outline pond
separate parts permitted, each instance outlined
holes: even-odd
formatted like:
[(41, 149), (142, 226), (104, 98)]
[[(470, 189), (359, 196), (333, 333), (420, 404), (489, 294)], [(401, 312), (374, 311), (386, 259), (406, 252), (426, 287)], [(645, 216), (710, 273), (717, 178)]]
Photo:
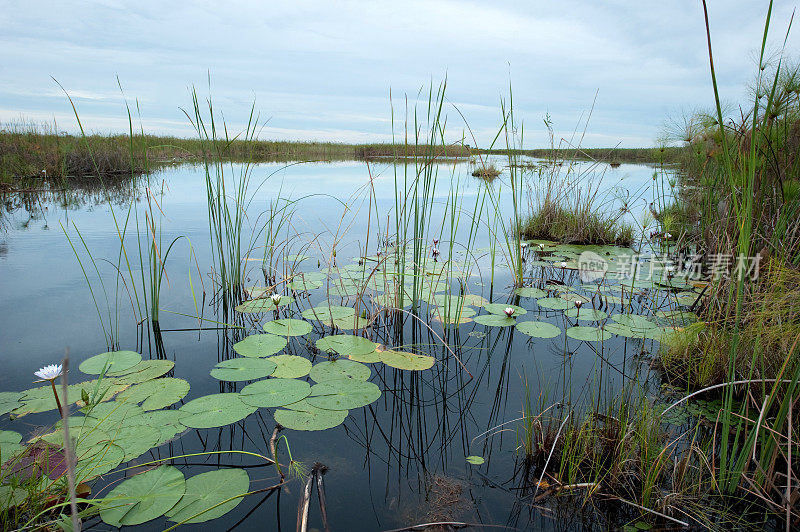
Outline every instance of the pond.
[[(284, 488), (247, 495), (227, 512), (199, 528), (254, 530), (294, 530), (308, 472), (316, 462), (324, 465), (325, 514), (332, 530), (382, 530), (441, 521), (492, 524), (521, 529), (579, 529), (587, 525), (579, 514), (536, 505), (521, 470), (522, 416), (526, 400), (540, 411), (553, 404), (553, 417), (635, 382), (645, 394), (650, 384), (648, 357), (671, 324), (662, 320), (673, 308), (652, 279), (627, 284), (622, 273), (582, 279), (577, 264), (586, 250), (618, 263), (633, 255), (633, 250), (527, 242), (522, 250), (525, 288), (515, 288), (514, 241), (506, 238), (515, 203), (508, 168), (491, 184), (472, 177), (470, 163), (436, 164), (419, 180), (415, 164), (343, 162), (290, 164), (224, 165), (228, 178), (248, 174), (247, 202), (227, 212), (243, 226), (234, 243), (210, 229), (205, 167), (180, 165), (104, 189), (93, 185), (7, 199), (0, 237), (0, 350), (4, 361), (0, 391), (19, 392), (33, 388), (34, 370), (70, 356), (69, 384), (96, 379), (107, 361), (109, 393), (96, 408), (114, 421), (123, 409), (146, 427), (118, 437), (125, 458), (90, 483), (93, 497), (104, 496), (143, 469), (136, 465), (167, 458), (187, 480), (210, 471), (246, 472), (251, 492), (271, 487), (282, 480), (275, 466), (265, 462), (277, 420), (284, 425), (276, 454), (286, 476)], [(628, 204), (623, 220), (638, 223), (652, 198), (653, 167), (578, 163), (562, 176), (594, 180), (607, 210)], [(56, 406), (45, 392), (38, 403), (12, 397), (16, 420), (3, 415), (0, 430), (18, 432), (26, 442), (59, 422)], [(242, 250), (243, 284), (256, 303), (233, 310), (243, 299), (219, 292), (224, 264), (214, 242)], [(156, 328), (148, 321), (150, 262), (138, 260), (155, 239), (158, 265), (163, 264)], [(166, 529), (193, 512), (166, 509), (138, 525), (142, 529)], [(149, 360), (171, 361), (156, 376), (125, 379)], [(308, 513), (309, 530), (325, 528), (315, 486)], [(269, 334), (284, 341), (249, 352), (245, 338)], [(192, 411), (196, 417), (147, 417), (144, 411)], [(144, 362), (129, 354), (84, 361), (107, 350), (140, 352)], [(250, 403), (228, 402), (217, 394), (242, 395), (255, 395)], [(679, 302), (688, 306), (692, 287), (680, 283)], [(529, 175), (520, 189), (526, 197), (537, 177)], [(268, 296), (274, 284), (282, 297), (276, 308)], [(274, 390), (252, 384), (285, 378)], [(206, 395), (218, 402), (182, 407)], [(323, 304), (333, 305), (330, 317), (315, 316)], [(230, 205), (236, 192), (229, 183), (226, 193)], [(403, 301), (388, 297), (405, 287)], [(326, 390), (324, 372), (336, 373)], [(207, 477), (228, 487), (228, 477)], [(73, 400), (70, 415), (83, 416)], [(86, 522), (107, 528), (96, 516)], [(108, 406), (120, 403), (133, 407), (116, 410)], [(119, 234), (128, 221), (123, 247)]]

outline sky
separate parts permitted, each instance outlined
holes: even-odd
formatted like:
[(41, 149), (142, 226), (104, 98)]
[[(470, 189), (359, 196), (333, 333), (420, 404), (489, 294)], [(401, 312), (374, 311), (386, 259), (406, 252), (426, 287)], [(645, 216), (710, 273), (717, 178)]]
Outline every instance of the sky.
[[(193, 86), (203, 100), (209, 96), (233, 132), (244, 125), (254, 102), (263, 123), (260, 139), (380, 142), (392, 140), (392, 108), (395, 116), (394, 133), (401, 136), (406, 106), (446, 79), (447, 136), (450, 141), (464, 136), (469, 144), (485, 146), (493, 140), (502, 122), (501, 99), (508, 101), (511, 87), (516, 121), (523, 124), (525, 147), (544, 147), (549, 141), (543, 118), (551, 119), (556, 138), (587, 147), (638, 147), (655, 145), (669, 121), (697, 109), (710, 109), (713, 101), (701, 0), (458, 2), (448, 0), (336, 2), (326, 1), (219, 1), (167, 2), (2, 0), (0, 20), (0, 122), (27, 121), (56, 123), (59, 130), (76, 132), (77, 123), (61, 85), (73, 99), (85, 129), (100, 133), (128, 131), (125, 99), (140, 111), (135, 123), (149, 133), (192, 137), (192, 127), (182, 110), (190, 108)], [(753, 0), (708, 0), (715, 66), (723, 99), (735, 105), (747, 101), (747, 83), (754, 77), (768, 2)], [(777, 0), (773, 8), (770, 51), (780, 50), (795, 3)], [(785, 49), (796, 55), (800, 42), (797, 31), (790, 34)]]

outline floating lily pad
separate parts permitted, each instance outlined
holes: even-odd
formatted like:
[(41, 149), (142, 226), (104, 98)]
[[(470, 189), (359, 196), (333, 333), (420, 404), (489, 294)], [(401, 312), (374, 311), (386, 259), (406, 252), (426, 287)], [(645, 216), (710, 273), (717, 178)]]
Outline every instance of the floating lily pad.
[(139, 403), (145, 411), (150, 410), (158, 410), (171, 405), (178, 401), (187, 395), (190, 389), (189, 383), (183, 379), (173, 378), (158, 378), (138, 384), (118, 394), (116, 401)]
[(11, 457), (21, 451), (23, 448), (20, 444), (22, 437), (22, 435), (14, 431), (0, 430), (0, 460), (4, 463), (8, 461)]
[(371, 371), (369, 367), (361, 363), (346, 359), (338, 359), (330, 361), (323, 361), (313, 366), (310, 372), (310, 376), (316, 383), (344, 378), (366, 381), (371, 376)]
[(336, 353), (343, 356), (358, 355), (365, 355), (375, 351), (377, 344), (365, 338), (357, 336), (345, 334), (339, 334), (323, 337), (316, 341), (316, 347), (322, 351)]
[(161, 437), (160, 431), (156, 428), (148, 425), (140, 424), (134, 425), (123, 425), (108, 433), (114, 444), (119, 446), (124, 450), (125, 454), (123, 461), (126, 462), (137, 458), (157, 445)]
[(343, 423), (349, 412), (345, 410), (327, 410), (314, 407), (304, 400), (294, 404), (292, 409), (277, 409), (274, 415), (275, 421), (288, 429), (311, 431), (324, 430), (335, 427)]
[(602, 327), (605, 331), (616, 335), (628, 338), (644, 338), (643, 334), (638, 334), (633, 331), (629, 326), (614, 322), (608, 322)]
[(555, 310), (566, 310), (574, 306), (574, 302), (558, 297), (549, 297), (536, 300), (538, 305), (543, 308)]
[(271, 375), (275, 370), (277, 366), (275, 362), (268, 358), (248, 358), (236, 358), (223, 361), (215, 365), (210, 374), (214, 378), (225, 381), (243, 381), (254, 380)]
[(506, 316), (505, 311), (506, 308), (512, 308), (514, 312), (511, 317), (516, 317), (524, 315), (527, 313), (527, 310), (522, 307), (516, 305), (497, 303), (492, 303), (484, 305), (484, 309), (488, 312), (497, 315)]
[(312, 328), (311, 323), (302, 320), (286, 318), (269, 321), (263, 324), (265, 332), (280, 336), (302, 336), (311, 332)]
[[(167, 360), (144, 360), (128, 370), (122, 375), (114, 379), (118, 384), (131, 385), (140, 383), (157, 378), (165, 374), (174, 368), (174, 362)], [(113, 373), (108, 376), (115, 376), (119, 373)]]
[(467, 294), (463, 296), (464, 304), (472, 306), (481, 307), (489, 303), (487, 299), (479, 295), (475, 294)]
[(599, 327), (580, 326), (577, 326), (566, 329), (566, 334), (571, 338), (583, 341), (601, 341), (606, 340), (612, 337), (612, 334)]
[(290, 378), (292, 379), (302, 377), (308, 374), (312, 367), (311, 361), (301, 356), (295, 355), (278, 355), (268, 358), (278, 366), (270, 376), (276, 378)]
[(183, 496), (185, 492), (185, 481), (183, 473), (173, 466), (161, 466), (155, 469), (134, 476), (117, 485), (103, 500), (100, 506), (100, 515), (103, 521), (110, 525), (117, 527), (141, 524), (161, 516), (172, 508)]
[(223, 426), (240, 421), (258, 409), (244, 403), (238, 393), (219, 393), (201, 397), (187, 403), (181, 407), (180, 411), (190, 414), (181, 419), (181, 423), (191, 428), (210, 428)]
[(571, 318), (575, 318), (582, 321), (600, 321), (606, 318), (608, 314), (602, 311), (590, 308), (574, 308), (565, 310), (564, 315)]
[(362, 329), (371, 324), (370, 320), (360, 317), (351, 316), (349, 317), (337, 319), (327, 323), (326, 324), (338, 329), (347, 330), (353, 330)]
[(388, 366), (403, 370), (426, 370), (432, 367), (435, 363), (435, 358), (428, 356), (393, 350), (388, 350), (380, 353), (381, 361)]
[(350, 307), (320, 305), (305, 310), (301, 313), (302, 317), (308, 320), (317, 320), (327, 322), (334, 320), (351, 317), (355, 315), (355, 309)]
[(249, 357), (267, 357), (275, 354), (285, 348), (288, 344), (286, 337), (272, 334), (255, 334), (249, 336), (233, 345), (234, 351), (242, 356)]
[(516, 324), (516, 329), (522, 333), (532, 337), (549, 339), (559, 336), (562, 332), (560, 328), (550, 323), (538, 321), (521, 321)]
[(521, 297), (528, 298), (537, 298), (535, 299), (544, 298), (548, 295), (545, 291), (535, 287), (522, 287), (515, 290), (515, 293)]
[(485, 459), (480, 456), (476, 456), (472, 455), (474, 456), (467, 456), (466, 459), (467, 462), (473, 465), (481, 465), (485, 463)]
[(159, 438), (154, 447), (166, 443), (174, 438), (178, 434), (188, 429), (179, 421), (188, 414), (180, 410), (158, 410), (144, 413), (127, 421), (128, 425), (145, 425), (155, 428), (159, 431)]
[(19, 406), (19, 399), (21, 394), (18, 392), (0, 392), (0, 415), (4, 415), (10, 412)]
[(79, 366), (80, 371), (84, 373), (98, 375), (105, 369), (109, 372), (118, 372), (133, 368), (143, 359), (139, 353), (132, 351), (115, 351), (113, 352), (108, 352), (96, 355), (82, 362)]
[(504, 327), (508, 326), (512, 326), (516, 324), (516, 320), (512, 317), (512, 319), (504, 315), (492, 314), (485, 314), (474, 317), (473, 321), (479, 324), (487, 326), (500, 326)]
[(250, 478), (244, 469), (220, 469), (199, 474), (187, 479), (185, 485), (185, 493), (178, 503), (166, 513), (170, 521), (181, 523), (202, 523), (220, 517), (233, 509), (242, 501), (244, 497), (236, 497), (245, 494), (249, 491)]
[(629, 327), (633, 330), (640, 329), (640, 330), (656, 328), (657, 324), (644, 316), (632, 314), (615, 314), (610, 317), (611, 319), (618, 323)]
[(282, 295), (277, 307), (270, 297), (248, 300), (235, 307), (235, 311), (242, 313), (263, 313), (273, 311), (278, 307), (278, 308), (286, 306), (294, 302), (294, 298), (286, 295)]
[(252, 383), (243, 388), (241, 392), (241, 400), (250, 406), (270, 408), (283, 406), (297, 402), (307, 397), (311, 392), (311, 387), (308, 382), (292, 378), (271, 378)]
[(306, 398), (307, 403), (318, 408), (330, 410), (348, 410), (363, 407), (377, 400), (382, 393), (376, 384), (368, 382), (346, 378), (340, 379), (327, 380), (312, 387), (310, 396)]

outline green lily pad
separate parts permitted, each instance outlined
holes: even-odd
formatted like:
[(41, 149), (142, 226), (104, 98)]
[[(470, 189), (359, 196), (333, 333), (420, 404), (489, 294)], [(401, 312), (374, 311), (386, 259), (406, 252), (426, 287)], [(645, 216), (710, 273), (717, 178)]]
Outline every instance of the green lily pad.
[(19, 399), (21, 394), (18, 392), (0, 392), (0, 415), (4, 415), (10, 412), (19, 406)]
[(612, 334), (599, 327), (580, 326), (577, 326), (566, 329), (567, 336), (574, 339), (584, 341), (601, 341), (606, 340), (612, 337)]
[(629, 326), (618, 323), (612, 321), (604, 324), (603, 329), (607, 332), (616, 335), (628, 338), (642, 338), (645, 336), (635, 333)]
[(339, 319), (351, 317), (355, 315), (355, 309), (350, 307), (338, 306), (319, 305), (305, 310), (301, 313), (302, 317), (308, 320), (316, 320), (326, 322)]
[(479, 324), (487, 326), (500, 326), (504, 327), (508, 326), (512, 326), (516, 324), (516, 320), (512, 317), (512, 319), (504, 315), (492, 314), (485, 314), (474, 317), (473, 321)]
[(564, 315), (571, 318), (576, 318), (582, 321), (600, 321), (606, 318), (608, 314), (602, 311), (590, 308), (574, 308), (565, 310)]
[(187, 395), (190, 389), (189, 383), (183, 379), (173, 378), (158, 378), (138, 384), (129, 388), (118, 394), (116, 400), (120, 402), (130, 402), (140, 404), (144, 410), (158, 410), (171, 405), (178, 401)]
[[(242, 313), (263, 313), (276, 310), (276, 306), (269, 296), (264, 298), (254, 299), (246, 301), (235, 307), (235, 311)], [(286, 306), (294, 302), (294, 298), (290, 296), (282, 295), (280, 301), (277, 306), (278, 308)]]
[(338, 359), (336, 360), (320, 362), (313, 366), (310, 372), (310, 376), (316, 383), (344, 378), (367, 381), (371, 375), (371, 371), (369, 367), (361, 363), (346, 359)]
[(522, 287), (515, 290), (515, 293), (521, 297), (528, 298), (535, 298), (537, 299), (544, 298), (548, 295), (545, 291), (535, 287)]
[(549, 297), (536, 300), (538, 305), (543, 308), (555, 310), (566, 310), (575, 306), (573, 301), (569, 301), (560, 297)]
[(549, 339), (559, 336), (562, 332), (560, 328), (550, 323), (538, 321), (521, 321), (516, 324), (516, 329), (522, 333), (532, 337)]
[(98, 354), (82, 362), (79, 366), (79, 370), (84, 373), (98, 375), (107, 367), (107, 372), (120, 372), (132, 368), (142, 361), (142, 357), (139, 353), (132, 351), (116, 351)]
[(148, 425), (140, 424), (134, 425), (125, 425), (118, 427), (113, 431), (108, 432), (114, 444), (119, 446), (124, 450), (125, 454), (123, 461), (126, 462), (137, 458), (157, 445), (161, 437), (160, 431), (156, 428)]
[(343, 356), (356, 355), (366, 355), (375, 351), (377, 344), (365, 338), (357, 336), (345, 334), (340, 334), (323, 337), (316, 341), (316, 347), (322, 351), (335, 353)]
[[(149, 380), (157, 378), (165, 374), (174, 368), (174, 362), (167, 360), (144, 360), (115, 379), (117, 383), (128, 385), (138, 384)], [(115, 376), (119, 373), (109, 373), (109, 376)]]
[(159, 431), (159, 438), (154, 447), (161, 445), (170, 441), (178, 434), (183, 432), (188, 429), (179, 421), (188, 414), (179, 410), (158, 410), (147, 412), (139, 416), (134, 417), (126, 422), (130, 425), (144, 425), (155, 428)]
[(481, 307), (489, 303), (487, 299), (479, 295), (475, 294), (467, 294), (463, 296), (464, 304), (471, 306)]
[(238, 393), (219, 393), (205, 396), (192, 400), (181, 407), (180, 411), (190, 414), (181, 419), (181, 423), (190, 428), (210, 428), (223, 426), (240, 421), (257, 410), (257, 408), (244, 403)]
[(308, 382), (292, 378), (271, 378), (252, 383), (243, 388), (241, 392), (241, 400), (250, 406), (270, 408), (283, 406), (297, 402), (307, 397), (311, 392), (311, 387)]
[(248, 358), (236, 358), (223, 361), (215, 365), (214, 369), (211, 370), (211, 376), (219, 380), (228, 381), (245, 381), (258, 379), (272, 375), (278, 365), (269, 358)]
[(302, 336), (311, 332), (312, 328), (311, 323), (307, 321), (289, 318), (283, 318), (266, 322), (263, 326), (264, 330), (268, 333), (280, 336)]
[(303, 377), (308, 374), (312, 367), (311, 361), (299, 355), (279, 355), (268, 358), (278, 366), (270, 377), (279, 378), (287, 378), (291, 379)]
[(485, 459), (480, 456), (476, 456), (472, 455), (474, 456), (467, 456), (466, 459), (467, 462), (473, 465), (481, 465), (485, 463)]
[(0, 460), (4, 463), (8, 461), (11, 457), (21, 451), (23, 448), (20, 444), (22, 439), (22, 435), (14, 431), (0, 430)]
[(620, 324), (628, 326), (633, 330), (638, 330), (652, 329), (658, 326), (655, 322), (650, 320), (644, 316), (632, 314), (613, 314), (611, 319)]
[(506, 308), (512, 308), (514, 312), (511, 317), (518, 317), (526, 314), (527, 310), (522, 307), (516, 305), (497, 303), (492, 303), (484, 305), (484, 309), (488, 312), (497, 315), (506, 316), (505, 311)]
[(134, 476), (117, 485), (102, 501), (100, 515), (103, 521), (110, 525), (117, 527), (141, 524), (161, 516), (172, 508), (183, 496), (185, 492), (185, 481), (183, 473), (173, 466), (161, 466), (155, 469)]
[(381, 361), (388, 366), (403, 370), (413, 370), (415, 371), (426, 370), (432, 367), (436, 361), (434, 357), (393, 350), (388, 350), (380, 353)]
[(242, 356), (249, 357), (267, 357), (275, 354), (285, 348), (288, 344), (286, 337), (272, 334), (253, 334), (234, 344), (233, 347), (235, 352)]
[(166, 513), (170, 521), (181, 523), (202, 523), (223, 516), (237, 506), (244, 498), (239, 496), (249, 492), (250, 478), (244, 469), (221, 469), (210, 471), (193, 476), (186, 480), (185, 487), (185, 493), (178, 503)]
[(349, 412), (345, 410), (327, 410), (314, 407), (304, 400), (292, 405), (294, 409), (277, 409), (274, 415), (275, 421), (287, 428), (297, 430), (313, 431), (324, 430), (335, 427), (343, 423)]
[(362, 318), (361, 316), (355, 317), (354, 315), (349, 317), (337, 319), (326, 323), (328, 325), (343, 330), (359, 330), (365, 328), (371, 323), (369, 319)]
[(327, 380), (312, 387), (310, 396), (306, 399), (307, 403), (318, 408), (330, 410), (348, 410), (363, 407), (377, 400), (381, 394), (379, 387), (373, 383), (346, 378)]

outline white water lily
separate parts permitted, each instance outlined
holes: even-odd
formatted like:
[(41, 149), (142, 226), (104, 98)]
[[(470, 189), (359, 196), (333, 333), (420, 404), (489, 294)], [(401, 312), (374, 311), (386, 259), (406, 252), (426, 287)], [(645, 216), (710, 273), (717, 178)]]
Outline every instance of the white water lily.
[(539, 243), (539, 248), (540, 250), (544, 250), (544, 246), (545, 247), (543, 243)]
[(271, 295), (271, 299), (274, 305), (275, 304), (276, 306), (280, 303), (282, 295), (275, 293)]
[(51, 364), (40, 369), (33, 374), (43, 381), (51, 381), (62, 375), (62, 365)]
[(510, 318), (515, 313), (515, 309), (511, 307), (506, 307), (504, 310), (505, 315)]
[(560, 264), (561, 268), (566, 268), (567, 266), (567, 262), (563, 262), (563, 260)]
[(583, 301), (579, 300), (575, 300), (575, 304), (576, 308), (580, 309), (583, 303)]
[(521, 248), (524, 249), (529, 245), (525, 242), (521, 242), (520, 245)]

